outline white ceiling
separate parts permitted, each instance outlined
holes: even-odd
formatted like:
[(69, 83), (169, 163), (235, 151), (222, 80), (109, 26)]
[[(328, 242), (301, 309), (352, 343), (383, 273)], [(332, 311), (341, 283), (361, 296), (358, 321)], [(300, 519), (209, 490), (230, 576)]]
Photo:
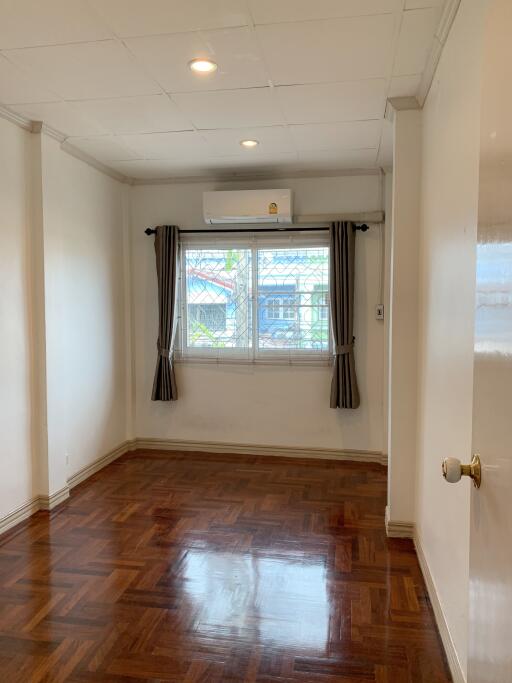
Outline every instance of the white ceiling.
[[(302, 172), (374, 168), (390, 164), (389, 126), (383, 121), (387, 97), (416, 95), (430, 53), (445, 0), (175, 0), (0, 0), (0, 104), (30, 120), (41, 121), (67, 138), (68, 143), (122, 174), (139, 179), (255, 172)], [(188, 67), (189, 60), (205, 56), (219, 63), (217, 73), (197, 76)], [(245, 138), (256, 138), (261, 144), (255, 149), (243, 149), (238, 142)]]

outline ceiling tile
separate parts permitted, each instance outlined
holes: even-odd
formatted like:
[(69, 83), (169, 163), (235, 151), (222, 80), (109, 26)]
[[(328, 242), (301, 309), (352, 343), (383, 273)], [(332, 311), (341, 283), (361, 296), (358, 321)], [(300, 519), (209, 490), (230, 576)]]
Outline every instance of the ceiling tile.
[(276, 96), (285, 117), (289, 123), (314, 123), (361, 120), (383, 118), (386, 100), (387, 82), (384, 78), (350, 83), (320, 84), (313, 85), (282, 87), (275, 88)]
[(189, 93), (173, 95), (173, 98), (181, 109), (199, 129), (234, 128), (277, 125), (284, 123), (283, 117), (277, 105), (271, 88), (256, 88), (243, 90)]
[[(263, 24), (311, 20), (326, 18), (345, 17), (350, 17), (383, 13), (401, 10), (403, 5), (403, 0), (317, 0), (313, 2), (309, 0), (248, 0), (252, 16), (256, 24)], [(424, 0), (424, 2), (434, 1), (436, 0)]]
[(441, 11), (439, 7), (404, 12), (393, 71), (393, 76), (423, 73), (432, 45), (433, 38), (438, 25)]
[(247, 24), (247, 14), (243, 0), (147, 0), (143, 3), (138, 0), (90, 0), (91, 3), (105, 19), (118, 36), (136, 36), (183, 32), (206, 29), (240, 26)]
[(50, 91), (37, 84), (36, 79), (32, 79), (16, 66), (11, 63), (4, 57), (0, 54), (0, 103), (8, 105), (19, 103), (38, 102), (50, 102), (54, 101), (58, 98), (57, 94)]
[(208, 149), (206, 144), (199, 134), (194, 131), (186, 131), (182, 132), (155, 133), (138, 135), (126, 135), (121, 138), (128, 148), (132, 149), (139, 158), (154, 159), (176, 158), (206, 156), (208, 155)]
[(62, 102), (47, 103), (16, 105), (12, 108), (18, 113), (25, 117), (34, 121), (41, 121), (56, 130), (67, 136), (83, 136), (105, 134), (107, 131), (94, 121), (75, 109), (72, 105)]
[(417, 9), (444, 5), (445, 0), (406, 0), (405, 5), (405, 10), (413, 9)]
[(191, 171), (197, 168), (195, 161), (193, 166), (189, 164), (184, 160), (132, 160), (130, 161), (118, 161), (110, 162), (109, 165), (115, 170), (131, 178), (142, 179), (157, 179), (166, 178), (179, 175), (191, 175)]
[(44, 84), (65, 99), (75, 100), (146, 94), (161, 92), (160, 88), (148, 78), (125, 49), (117, 41), (108, 40), (99, 42), (23, 49), (6, 51), (6, 55), (21, 67), (27, 69)]
[(296, 147), (300, 151), (344, 149), (357, 149), (377, 147), (380, 139), (382, 124), (381, 120), (372, 120), (368, 121), (361, 121), (341, 123), (294, 125), (288, 127)]
[(271, 79), (276, 85), (342, 81), (388, 77), (391, 69), (396, 17), (390, 13), (385, 15), (258, 26), (256, 30)]
[(275, 170), (291, 163), (295, 163), (298, 157), (296, 152), (282, 153), (276, 152), (272, 154), (263, 154), (251, 159), (250, 158), (238, 155), (222, 157), (216, 157), (205, 160), (204, 164), (204, 168), (223, 169), (234, 172), (242, 171), (266, 169)]
[(153, 179), (175, 177), (193, 177), (218, 174), (223, 175), (253, 172), (258, 173), (270, 173), (291, 168), (297, 164), (297, 154), (278, 154), (276, 155), (262, 155), (254, 160), (247, 160), (240, 156), (220, 157), (208, 157), (193, 160), (184, 158), (157, 160), (142, 160), (111, 162), (109, 166), (129, 177), (144, 179)]
[(108, 99), (88, 100), (74, 103), (75, 108), (97, 122), (105, 129), (116, 134), (162, 132), (169, 131), (192, 130), (191, 124), (166, 94)]
[(344, 170), (366, 168), (377, 168), (376, 158), (377, 154), (377, 149), (361, 149), (359, 150), (342, 150), (335, 152), (322, 151), (314, 152), (299, 152), (299, 161), (303, 166), (304, 170), (318, 171), (321, 170)]
[[(160, 36), (132, 38), (125, 41), (129, 49), (166, 91), (171, 92), (259, 87), (269, 85), (264, 66), (259, 56), (259, 50), (254, 34), (246, 27)], [(218, 65), (217, 71), (211, 74), (198, 74), (191, 71), (188, 65), (191, 60), (200, 57), (214, 60)]]
[(135, 159), (137, 156), (133, 151), (127, 148), (119, 138), (112, 136), (102, 136), (100, 137), (70, 137), (67, 142), (92, 157), (104, 163), (108, 163), (111, 161)]
[(17, 48), (75, 42), (100, 40), (111, 37), (110, 31), (90, 8), (85, 0), (4, 0), (1, 4), (0, 43), (0, 49)]
[[(206, 140), (211, 155), (220, 156), (238, 155), (251, 162), (258, 156), (286, 153), (293, 153), (295, 150), (288, 128), (283, 126), (271, 126), (260, 128), (242, 128), (223, 130), (202, 131), (201, 135)], [(256, 140), (260, 143), (257, 147), (248, 149), (241, 146), (240, 141), (246, 139)]]
[(421, 81), (421, 74), (417, 75), (392, 77), (388, 93), (388, 97), (403, 97), (414, 96), (417, 94)]

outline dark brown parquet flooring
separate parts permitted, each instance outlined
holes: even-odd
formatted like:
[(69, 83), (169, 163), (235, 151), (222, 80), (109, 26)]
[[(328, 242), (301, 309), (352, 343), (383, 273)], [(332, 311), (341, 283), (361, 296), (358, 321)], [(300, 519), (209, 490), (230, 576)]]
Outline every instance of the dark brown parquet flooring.
[(447, 683), (450, 679), (414, 550), (409, 540), (387, 540), (383, 524), (386, 493), (386, 469), (378, 465), (246, 456), (138, 451), (124, 456), (74, 490), (69, 501), (52, 513), (39, 513), (0, 540), (0, 683), (73, 682), (128, 683), (166, 681), (207, 683)]

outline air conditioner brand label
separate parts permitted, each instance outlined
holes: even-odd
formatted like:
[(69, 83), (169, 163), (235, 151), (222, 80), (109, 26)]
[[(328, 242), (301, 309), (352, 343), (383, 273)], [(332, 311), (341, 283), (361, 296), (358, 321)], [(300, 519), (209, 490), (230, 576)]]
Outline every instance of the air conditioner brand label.
[(276, 202), (271, 202), (269, 205), (269, 213), (270, 215), (274, 215), (278, 213), (278, 206)]

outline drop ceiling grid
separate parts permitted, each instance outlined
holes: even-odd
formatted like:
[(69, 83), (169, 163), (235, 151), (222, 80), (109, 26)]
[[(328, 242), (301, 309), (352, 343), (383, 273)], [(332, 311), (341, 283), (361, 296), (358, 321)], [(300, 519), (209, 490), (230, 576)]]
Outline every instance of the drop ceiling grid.
[[(132, 165), (157, 168), (164, 175), (257, 169), (273, 171), (360, 167), (374, 168), (381, 163), (384, 105), (392, 88), (414, 96), (440, 14), (442, 0), (292, 0), (220, 0), (215, 4), (205, 0), (147, 0), (141, 12), (139, 0), (19, 0), (11, 2), (11, 14), (0, 22), (0, 101), (25, 118), (44, 121), (65, 136), (68, 142), (115, 169)], [(188, 71), (187, 62), (196, 55), (218, 59), (219, 73), (200, 81)], [(249, 136), (262, 142), (255, 150), (242, 150), (238, 141)], [(400, 73), (394, 71), (399, 57)], [(401, 28), (408, 22), (407, 36)]]

